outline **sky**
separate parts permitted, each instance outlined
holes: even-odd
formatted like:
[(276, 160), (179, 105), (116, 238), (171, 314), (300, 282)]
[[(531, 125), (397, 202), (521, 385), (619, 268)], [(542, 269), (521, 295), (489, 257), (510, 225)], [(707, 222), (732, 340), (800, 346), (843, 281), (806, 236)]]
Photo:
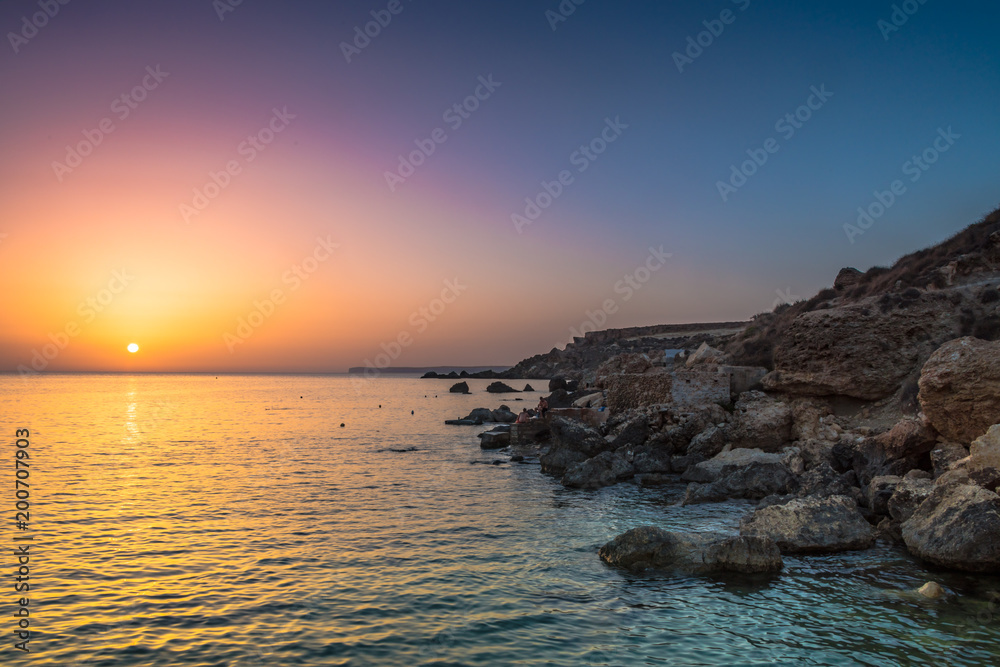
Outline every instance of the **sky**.
[(881, 265), (949, 237), (1000, 204), (1000, 46), (995, 37), (1000, 8), (990, 2), (718, 0), (700, 2), (346, 0), (337, 2), (254, 0), (8, 0), (0, 9), (0, 371), (339, 372), (351, 366), (505, 365), (558, 346), (593, 328), (742, 320), (830, 285), (839, 268)]

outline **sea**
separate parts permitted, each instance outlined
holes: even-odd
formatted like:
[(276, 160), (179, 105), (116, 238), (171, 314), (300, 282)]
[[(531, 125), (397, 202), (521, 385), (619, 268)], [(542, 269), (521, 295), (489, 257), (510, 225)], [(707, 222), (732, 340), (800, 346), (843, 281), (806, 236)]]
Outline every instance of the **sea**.
[[(339, 375), (44, 374), (33, 377), (0, 375), (0, 501), (2, 564), (0, 568), (0, 664), (41, 666), (504, 665), (979, 665), (1000, 664), (1000, 578), (950, 573), (923, 565), (896, 547), (809, 557), (786, 556), (783, 572), (772, 576), (691, 576), (669, 572), (628, 573), (605, 565), (597, 555), (600, 545), (632, 527), (649, 524), (675, 530), (734, 532), (752, 505), (742, 501), (680, 507), (681, 483), (649, 489), (626, 483), (596, 491), (570, 490), (540, 471), (537, 461), (511, 462), (504, 452), (482, 452), (476, 436), (484, 427), (444, 425), (478, 407), (535, 405), (541, 393), (486, 394), (487, 380), (470, 380), (470, 395), (450, 394), (448, 380), (384, 376), (368, 380)], [(941, 600), (927, 600), (913, 591), (928, 581), (938, 581), (949, 593)]]

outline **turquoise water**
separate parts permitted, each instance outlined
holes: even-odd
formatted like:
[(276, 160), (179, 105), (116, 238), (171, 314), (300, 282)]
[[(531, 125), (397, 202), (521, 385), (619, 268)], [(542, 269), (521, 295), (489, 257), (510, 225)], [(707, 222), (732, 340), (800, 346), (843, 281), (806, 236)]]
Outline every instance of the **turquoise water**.
[[(502, 453), (482, 453), (475, 435), (482, 428), (445, 426), (442, 422), (480, 406), (496, 407), (501, 399), (483, 392), (488, 381), (471, 381), (472, 395), (450, 395), (448, 381), (396, 378), (359, 382), (338, 376), (47, 375), (29, 380), (0, 375), (0, 451), (13, 461), (16, 428), (30, 428), (32, 522), (31, 654), (16, 652), (12, 559), (4, 564), (0, 601), (1, 663), (44, 665), (824, 665), (996, 665), (1000, 654), (1000, 605), (990, 600), (1000, 580), (930, 571), (888, 546), (858, 553), (787, 559), (784, 573), (765, 578), (629, 574), (606, 567), (597, 556), (599, 546), (622, 531), (646, 522), (684, 530), (733, 530), (750, 505), (739, 503), (676, 507), (681, 487), (650, 491), (625, 484), (595, 492), (567, 490), (534, 465), (510, 464)], [(954, 592), (945, 601), (925, 601), (908, 592), (933, 578)], [(13, 545), (13, 492), (2, 501), (4, 553)], [(14, 468), (4, 466), (0, 488), (13, 489)]]

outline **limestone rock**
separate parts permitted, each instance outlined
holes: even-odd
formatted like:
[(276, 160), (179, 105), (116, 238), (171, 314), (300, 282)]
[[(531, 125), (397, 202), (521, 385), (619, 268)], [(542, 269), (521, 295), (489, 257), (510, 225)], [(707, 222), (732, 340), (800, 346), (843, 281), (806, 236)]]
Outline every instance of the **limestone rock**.
[(736, 537), (710, 533), (697, 533), (687, 534), (671, 532), (652, 526), (641, 526), (620, 535), (601, 547), (599, 553), (600, 557), (607, 564), (632, 570), (655, 569), (670, 569), (693, 573), (725, 572), (759, 573), (780, 571), (783, 565), (779, 549), (773, 541), (763, 538)]
[(742, 536), (771, 538), (776, 542), (783, 553), (819, 553), (869, 548), (875, 541), (875, 531), (860, 513), (854, 500), (840, 495), (822, 499), (808, 498), (793, 500), (783, 505), (775, 505), (759, 509), (742, 521), (740, 531)]
[(806, 396), (844, 395), (866, 400), (879, 400), (895, 393), (907, 377), (914, 373), (934, 349), (934, 341), (946, 340), (959, 334), (961, 313), (944, 297), (925, 297), (918, 291), (918, 299), (906, 302), (905, 307), (890, 307), (894, 302), (881, 303), (873, 297), (835, 307), (804, 312), (792, 321), (775, 347), (774, 356), (775, 369), (762, 380), (766, 390)]
[(698, 455), (707, 458), (713, 457), (720, 453), (730, 440), (728, 425), (724, 425), (721, 427), (712, 425), (704, 431), (693, 438), (690, 443), (687, 450), (689, 455)]
[(703, 342), (694, 353), (688, 356), (685, 362), (686, 367), (690, 367), (701, 364), (715, 364), (724, 363), (726, 359), (725, 353), (708, 345), (708, 342)]
[(1000, 341), (990, 342), (970, 337), (965, 337), (947, 342), (935, 351), (923, 366), (919, 382), (919, 399), (922, 410), (934, 428), (949, 440), (967, 444), (982, 435), (996, 422), (1000, 413)]
[(724, 467), (721, 478), (710, 484), (691, 483), (682, 502), (683, 505), (705, 502), (718, 502), (733, 498), (761, 499), (767, 496), (790, 493), (797, 485), (796, 479), (784, 463), (762, 463), (756, 462), (744, 467)]
[(935, 478), (939, 477), (952, 468), (952, 466), (960, 460), (966, 458), (969, 454), (969, 450), (961, 444), (945, 441), (938, 443), (930, 453)]
[(632, 476), (634, 472), (632, 465), (618, 452), (605, 451), (590, 459), (573, 465), (567, 469), (562, 481), (565, 486), (572, 488), (595, 489), (615, 484)]
[(455, 384), (449, 389), (449, 392), (454, 393), (461, 393), (466, 394), (470, 393), (470, 389), (467, 382), (463, 381)]
[(716, 481), (722, 477), (724, 468), (731, 466), (736, 468), (749, 466), (753, 463), (783, 463), (783, 458), (782, 454), (764, 452), (758, 449), (750, 449), (740, 448), (720, 453), (711, 459), (692, 465), (685, 470), (682, 480), (688, 482), (711, 483)]
[(934, 488), (933, 483), (929, 480), (903, 478), (895, 487), (887, 505), (888, 514), (893, 521), (901, 523), (909, 519), (924, 500), (930, 495)]
[(749, 391), (743, 393), (735, 406), (731, 431), (732, 448), (756, 448), (775, 453), (791, 442), (792, 410), (788, 404), (770, 398), (760, 391)]
[(539, 457), (543, 472), (562, 475), (573, 464), (580, 463), (610, 448), (609, 443), (594, 429), (578, 421), (561, 417), (553, 417), (550, 422), (550, 443), (546, 452)]
[(889, 515), (888, 505), (898, 486), (902, 482), (903, 478), (899, 476), (879, 476), (872, 479), (866, 490), (865, 497), (869, 507), (875, 514), (882, 515)]
[(586, 395), (574, 401), (572, 406), (581, 408), (598, 407), (604, 402), (603, 392), (594, 392)]
[(971, 484), (940, 484), (902, 526), (903, 539), (910, 552), (919, 558), (943, 567), (973, 572), (1000, 573), (1000, 495)]
[(835, 279), (833, 285), (834, 289), (840, 292), (856, 285), (863, 274), (862, 272), (855, 268), (851, 267), (847, 267), (841, 269)]
[(491, 432), (483, 433), (479, 435), (481, 448), (487, 450), (502, 449), (510, 444), (510, 432)]

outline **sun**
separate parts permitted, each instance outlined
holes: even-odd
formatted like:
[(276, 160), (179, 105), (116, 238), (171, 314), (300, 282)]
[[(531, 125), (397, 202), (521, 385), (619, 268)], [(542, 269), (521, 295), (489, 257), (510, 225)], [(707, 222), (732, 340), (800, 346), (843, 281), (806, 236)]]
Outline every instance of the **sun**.
[(134, 343), (130, 343), (127, 347), (128, 352), (133, 353), (133, 354), (137, 352), (138, 352), (139, 348), (138, 344)]

